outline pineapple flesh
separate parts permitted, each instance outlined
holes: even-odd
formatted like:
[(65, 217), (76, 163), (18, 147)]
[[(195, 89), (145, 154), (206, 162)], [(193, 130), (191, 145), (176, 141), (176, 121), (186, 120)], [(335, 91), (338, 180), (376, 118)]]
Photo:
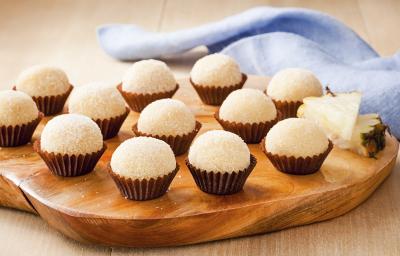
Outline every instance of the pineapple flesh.
[(350, 140), (356, 123), (361, 101), (361, 94), (357, 92), (337, 94), (334, 94), (329, 92), (329, 93), (321, 97), (308, 97), (303, 100), (303, 104), (298, 108), (297, 116), (312, 120), (318, 124), (324, 131), (333, 143), (344, 143)]
[(334, 94), (328, 90), (327, 94), (321, 97), (308, 97), (303, 100), (303, 104), (298, 108), (297, 117), (309, 119), (313, 121), (322, 128), (327, 136), (334, 144), (340, 148), (350, 150), (358, 154), (368, 157), (375, 157), (377, 153), (385, 148), (385, 135), (386, 127), (382, 122), (378, 114), (359, 115), (359, 110), (361, 102), (361, 95), (359, 92), (343, 93)]

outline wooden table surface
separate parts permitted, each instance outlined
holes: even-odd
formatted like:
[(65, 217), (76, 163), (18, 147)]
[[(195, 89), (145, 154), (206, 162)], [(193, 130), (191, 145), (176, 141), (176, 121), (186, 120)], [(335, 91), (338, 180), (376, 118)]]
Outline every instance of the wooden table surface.
[[(329, 13), (345, 23), (358, 33), (382, 55), (393, 55), (400, 46), (400, 0), (358, 0), (324, 1), (298, 0), (202, 1), (147, 0), (140, 1), (120, 0), (116, 1), (96, 0), (74, 1), (69, 0), (55, 1), (49, 0), (27, 1), (1, 0), (0, 5), (0, 89), (10, 88), (21, 70), (34, 64), (47, 63), (62, 67), (68, 74), (73, 84), (78, 85), (93, 81), (118, 82), (126, 69), (132, 63), (124, 63), (113, 60), (102, 52), (97, 43), (95, 33), (96, 26), (106, 23), (135, 23), (153, 31), (171, 31), (213, 21), (257, 5), (294, 6), (309, 8)], [(268, 234), (175, 248), (137, 249), (109, 248), (81, 244), (66, 238), (52, 229), (38, 217), (27, 213), (4, 208), (0, 208), (0, 255), (179, 255), (358, 255), (400, 255), (400, 161), (398, 161), (394, 171), (384, 183), (365, 203), (346, 215), (329, 221)], [(178, 77), (187, 74), (196, 59), (204, 54), (204, 50), (200, 49), (176, 58), (170, 58), (166, 60)]]

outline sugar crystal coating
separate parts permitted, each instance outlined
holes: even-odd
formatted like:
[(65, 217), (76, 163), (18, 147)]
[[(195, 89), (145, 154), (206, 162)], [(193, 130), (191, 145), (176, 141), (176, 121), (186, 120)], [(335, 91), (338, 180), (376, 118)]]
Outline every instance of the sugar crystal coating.
[(73, 113), (80, 114), (87, 116), (93, 119), (107, 119), (119, 116), (125, 113), (126, 109), (125, 102), (123, 98), (115, 86), (97, 82), (75, 88), (72, 93), (69, 99), (68, 109), (69, 113)]
[(64, 71), (58, 68), (51, 66), (39, 65), (37, 66), (33, 66), (21, 72), (16, 82), (16, 90), (24, 92), (31, 96), (53, 96), (62, 94), (68, 91), (70, 84), (67, 76)]
[(188, 159), (190, 163), (197, 168), (210, 172), (219, 172), (223, 173), (225, 172), (229, 173), (236, 172), (246, 169), (250, 164), (250, 152), (247, 146), (240, 137), (233, 133), (221, 130), (212, 130), (200, 135), (194, 142), (190, 148), (189, 151)]
[(55, 117), (48, 122), (44, 128), (41, 135), (41, 150), (51, 153), (56, 153), (72, 155), (87, 154), (93, 153), (99, 151), (103, 146), (103, 137), (99, 127), (97, 125), (93, 120), (83, 115), (75, 114), (64, 114)]
[(125, 141), (119, 145), (112, 155), (110, 164), (112, 171), (126, 178), (139, 179), (143, 179), (156, 178), (171, 173), (176, 167), (176, 162), (173, 151), (168, 144), (163, 141), (149, 137), (135, 137)]
[(26, 124), (38, 118), (39, 111), (35, 103), (30, 96), (25, 93), (18, 91), (10, 90), (0, 91), (0, 126), (12, 126)]
[(153, 102), (147, 106), (141, 113), (137, 123), (139, 131), (154, 135), (164, 135), (168, 136), (171, 135), (173, 136), (186, 134), (192, 132), (195, 128), (196, 121), (194, 115), (186, 105), (182, 102), (178, 100), (170, 99), (162, 99)]
[(271, 153), (283, 156), (305, 157), (309, 156), (310, 157), (323, 153), (328, 148), (329, 142), (323, 131), (315, 124), (311, 121), (305, 119), (295, 118), (290, 118), (279, 122), (274, 126), (271, 129), (266, 136), (265, 145), (266, 150)]
[(275, 119), (277, 115), (277, 112), (274, 104), (271, 99), (267, 96), (260, 90), (245, 88), (247, 89), (243, 89), (237, 90), (229, 94), (221, 106), (219, 110), (219, 116), (221, 119), (233, 122), (246, 123), (257, 123), (270, 121)]
[(240, 69), (238, 65), (234, 59), (226, 55), (220, 54), (212, 54), (204, 57), (198, 60), (193, 67), (190, 73), (191, 78), (194, 83), (200, 85), (204, 86), (217, 87), (226, 87), (234, 85), (240, 83), (242, 79), (242, 75)]
[(293, 102), (298, 101), (302, 101), (304, 97), (315, 96), (322, 96), (322, 86), (319, 80), (315, 76), (312, 72), (304, 69), (296, 68), (289, 68), (280, 71), (273, 76), (267, 88), (267, 93), (272, 99), (276, 100)]
[(177, 83), (171, 71), (167, 65), (164, 62), (156, 60), (150, 59), (136, 62), (128, 69), (123, 78), (122, 83), (122, 89), (125, 91), (146, 94), (171, 91), (175, 89)]

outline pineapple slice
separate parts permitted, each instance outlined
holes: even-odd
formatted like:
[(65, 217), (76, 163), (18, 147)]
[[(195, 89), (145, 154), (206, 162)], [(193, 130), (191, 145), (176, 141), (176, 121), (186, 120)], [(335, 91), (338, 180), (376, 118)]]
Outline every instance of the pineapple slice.
[(298, 117), (302, 117), (313, 120), (324, 130), (327, 135), (333, 142), (342, 140), (347, 141), (351, 139), (352, 135), (357, 119), (361, 102), (361, 93), (357, 92), (332, 94), (329, 90), (327, 94), (321, 97), (308, 97), (303, 99), (303, 103), (298, 110), (297, 115)]
[(386, 127), (382, 122), (378, 114), (358, 115), (361, 98), (361, 94), (357, 92), (332, 94), (328, 89), (328, 94), (321, 97), (309, 97), (305, 98), (297, 113), (298, 117), (304, 118), (312, 120), (323, 129), (328, 138), (339, 148), (350, 150), (358, 154), (368, 157), (375, 157), (377, 153), (385, 147), (385, 135)]

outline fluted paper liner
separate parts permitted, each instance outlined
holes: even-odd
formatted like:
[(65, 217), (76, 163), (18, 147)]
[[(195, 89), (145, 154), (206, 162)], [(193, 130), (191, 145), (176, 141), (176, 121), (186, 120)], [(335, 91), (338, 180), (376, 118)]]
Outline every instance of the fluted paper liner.
[(34, 132), (36, 128), (40, 122), (43, 117), (43, 114), (39, 112), (38, 117), (30, 122), (25, 124), (12, 126), (13, 125), (7, 126), (0, 126), (0, 147), (15, 147), (19, 146), (24, 145), (30, 142)]
[(250, 155), (250, 165), (246, 169), (236, 172), (229, 173), (211, 172), (194, 167), (186, 158), (186, 164), (192, 175), (194, 179), (196, 184), (202, 191), (210, 194), (223, 195), (227, 195), (236, 193), (241, 191), (248, 177), (255, 167), (257, 162), (256, 158), (252, 155)]
[(222, 103), (230, 93), (234, 91), (242, 88), (247, 79), (247, 75), (246, 74), (242, 74), (242, 79), (240, 83), (231, 86), (225, 87), (215, 87), (207, 86), (196, 84), (193, 82), (191, 78), (190, 77), (190, 82), (196, 91), (203, 103), (209, 105), (221, 105)]
[[(64, 93), (62, 94), (50, 96), (32, 96), (33, 101), (35, 102), (40, 112), (42, 112), (45, 116), (49, 116), (54, 115), (61, 112), (62, 111), (66, 101), (68, 97), (73, 89), (73, 85), (70, 85), (69, 89)], [(16, 90), (16, 88), (14, 85), (13, 89)]]
[(314, 173), (318, 171), (321, 167), (326, 158), (332, 149), (334, 144), (330, 141), (327, 149), (321, 154), (310, 157), (305, 157), (283, 156), (271, 153), (266, 151), (265, 144), (265, 139), (261, 143), (262, 149), (275, 168), (282, 172), (289, 174), (300, 175), (305, 175)]
[(118, 174), (113, 172), (109, 164), (108, 169), (110, 175), (116, 184), (122, 196), (128, 199), (132, 200), (141, 201), (154, 199), (160, 197), (165, 194), (179, 169), (178, 164), (173, 171), (168, 174), (156, 178), (144, 179), (138, 179), (126, 178)]
[(168, 144), (169, 144), (175, 155), (176, 156), (182, 155), (183, 154), (187, 152), (194, 138), (202, 127), (202, 125), (200, 122), (196, 121), (196, 125), (194, 130), (192, 132), (182, 135), (171, 136), (161, 135), (163, 136), (150, 134), (139, 131), (136, 123), (132, 128), (133, 131), (136, 136), (140, 136), (151, 137), (162, 140)]
[(34, 144), (34, 151), (36, 151), (44, 161), (51, 172), (56, 175), (60, 176), (69, 177), (80, 176), (88, 173), (92, 171), (96, 165), (98, 161), (106, 149), (106, 144), (103, 144), (103, 147), (99, 151), (88, 154), (82, 155), (83, 154), (76, 155), (72, 155), (56, 153), (52, 153), (45, 151), (41, 150), (40, 144), (40, 140), (36, 140)]
[(219, 110), (214, 115), (215, 118), (223, 128), (224, 130), (229, 131), (238, 135), (243, 139), (245, 143), (252, 144), (256, 144), (260, 142), (264, 138), (268, 132), (279, 120), (280, 116), (278, 111), (276, 118), (270, 121), (257, 123), (247, 123), (233, 122), (221, 119), (219, 116)]
[(293, 102), (289, 101), (285, 101), (273, 100), (274, 103), (278, 111), (279, 110), (281, 113), (281, 120), (282, 120), (293, 117), (297, 117), (297, 112), (298, 108), (302, 105), (302, 101), (297, 101)]
[(141, 93), (137, 93), (125, 91), (122, 88), (122, 84), (118, 84), (117, 88), (131, 109), (136, 112), (140, 112), (150, 103), (160, 99), (168, 98), (172, 98), (173, 96), (179, 88), (179, 87), (178, 83), (175, 88), (171, 91), (155, 93), (145, 94)]
[(107, 119), (96, 119), (94, 120), (99, 127), (102, 133), (103, 137), (104, 141), (105, 140), (115, 137), (118, 133), (123, 123), (128, 115), (130, 111), (127, 107), (125, 112), (119, 116), (114, 117)]

